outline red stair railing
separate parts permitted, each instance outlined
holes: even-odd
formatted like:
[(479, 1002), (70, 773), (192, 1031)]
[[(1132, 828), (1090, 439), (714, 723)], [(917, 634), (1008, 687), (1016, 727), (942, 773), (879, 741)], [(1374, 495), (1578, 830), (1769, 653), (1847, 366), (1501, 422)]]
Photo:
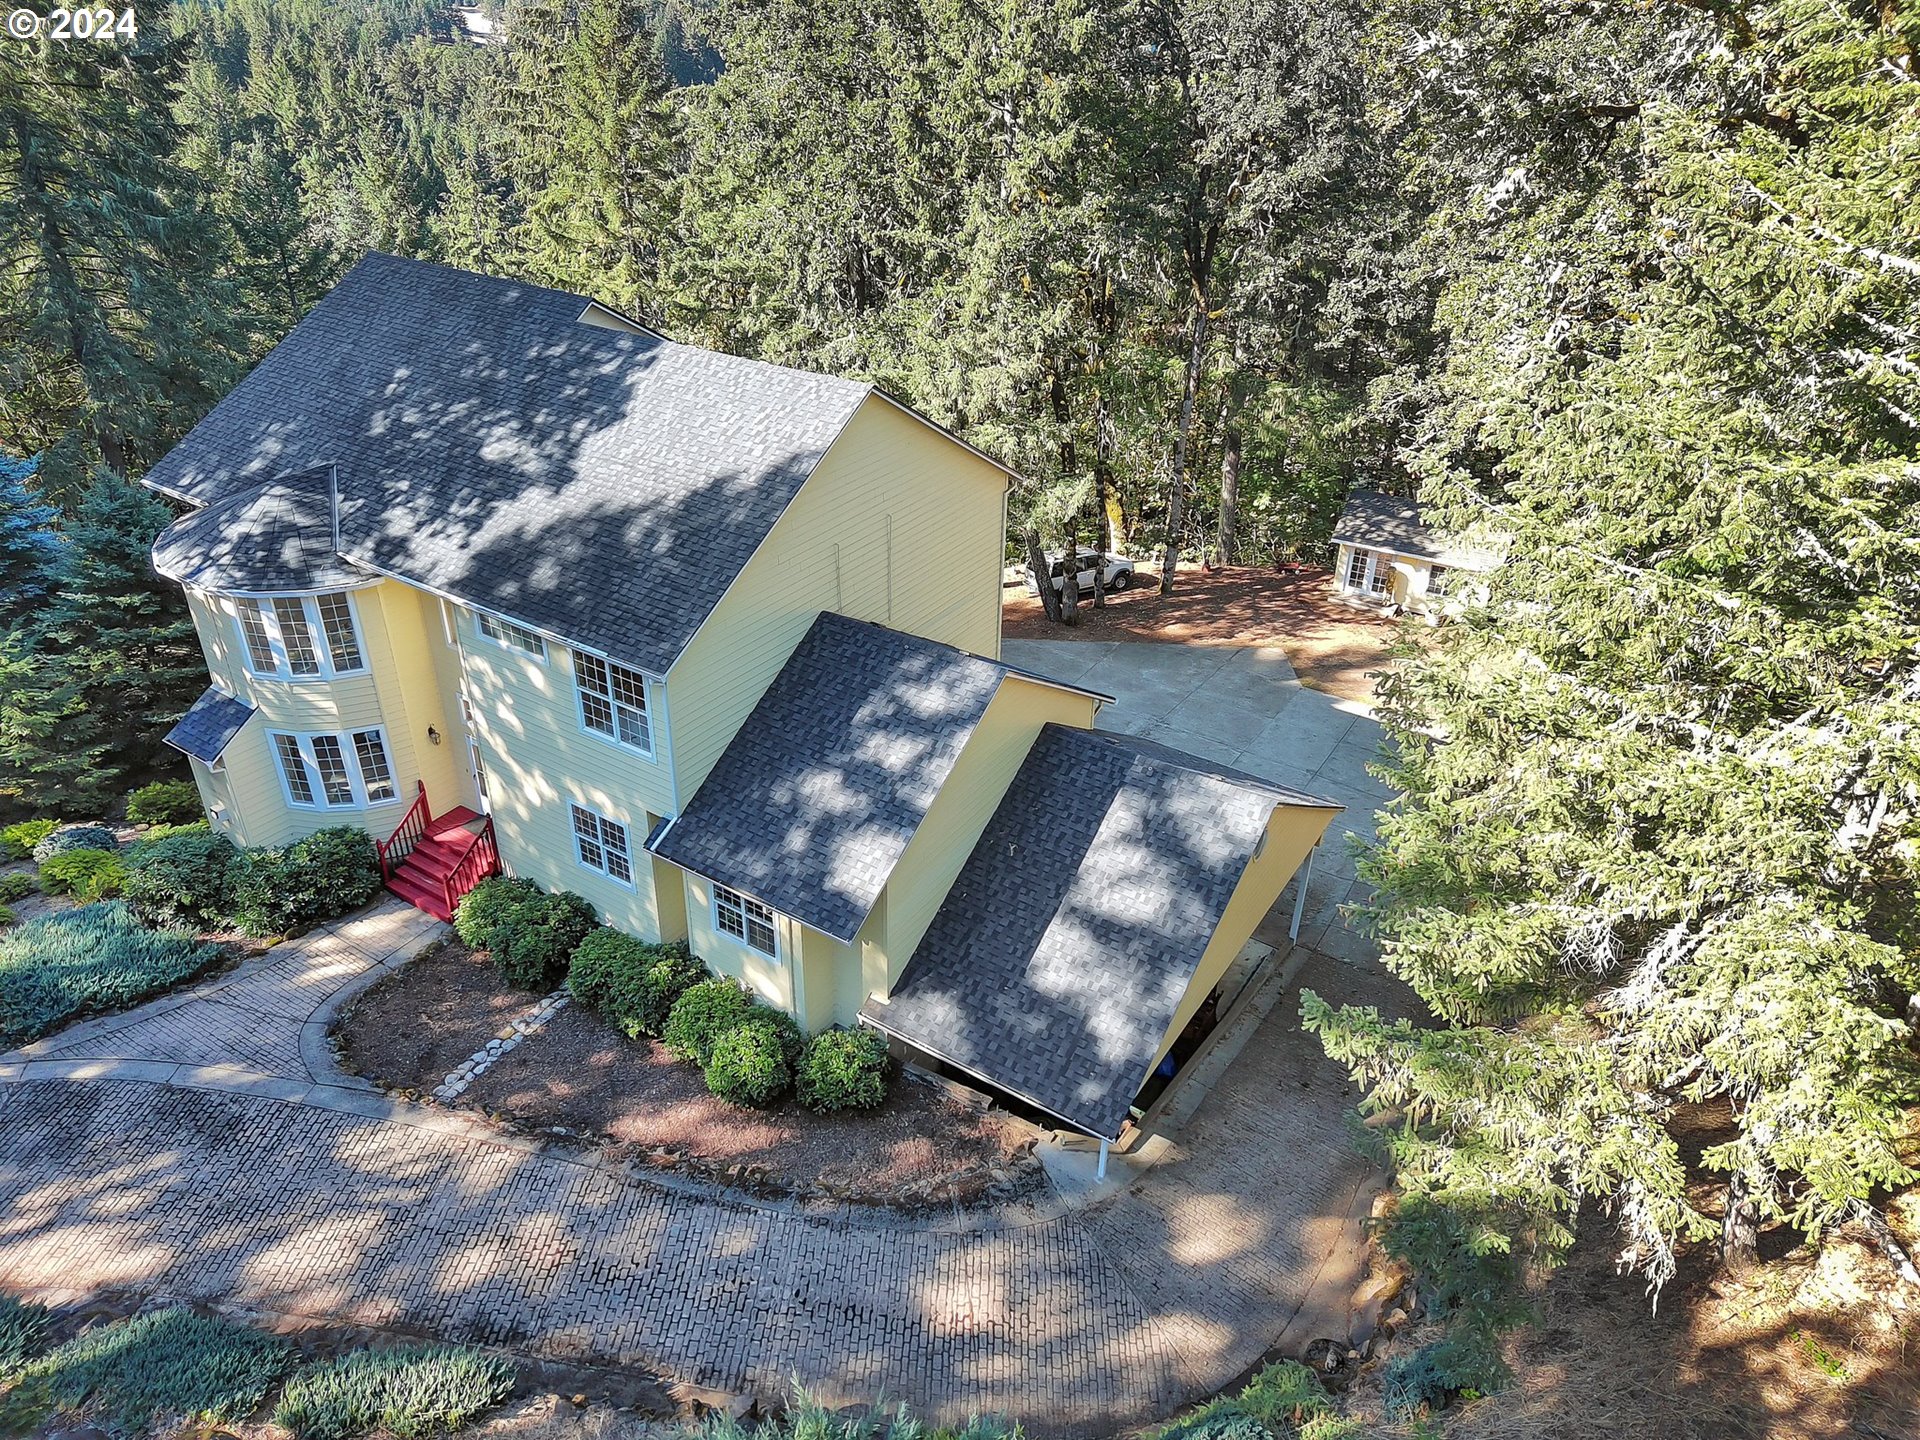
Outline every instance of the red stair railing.
[(459, 900), (482, 880), (499, 872), (500, 868), (492, 820), (489, 814), (483, 817), (482, 823), (443, 882), (443, 893), (448, 915), (453, 915)]
[(416, 798), (387, 840), (376, 843), (383, 882), (391, 878), (393, 873), (425, 834), (432, 819), (424, 782), (420, 780)]

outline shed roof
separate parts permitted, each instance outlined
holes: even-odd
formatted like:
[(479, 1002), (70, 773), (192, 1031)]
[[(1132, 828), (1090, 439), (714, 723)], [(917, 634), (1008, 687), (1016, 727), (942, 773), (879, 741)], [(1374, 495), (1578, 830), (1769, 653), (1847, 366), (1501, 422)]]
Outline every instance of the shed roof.
[(1445, 535), (1428, 525), (1416, 501), (1375, 491), (1357, 490), (1350, 493), (1332, 535), (1333, 542), (1418, 557), (1455, 568), (1479, 570), (1489, 569), (1498, 558), (1491, 552)]
[[(868, 385), (676, 344), (653, 334), (582, 321), (586, 297), (371, 253), (145, 477), (150, 486), (202, 506), (224, 502), (271, 481), (331, 464), (337, 477), (339, 551), (350, 560), (525, 623), (658, 675), (673, 663), (859, 406), (874, 392)], [(253, 544), (255, 512), (241, 508), (229, 550)]]
[(1134, 737), (1048, 725), (1040, 734), (886, 1002), (869, 1001), (861, 1014), (876, 1025), (1097, 1136), (1115, 1139), (1275, 808), (1292, 805), (1337, 812), (1339, 805)]
[(232, 592), (314, 591), (356, 585), (375, 576), (343, 559), (334, 548), (332, 530), (332, 467), (322, 465), (237, 491), (172, 523), (154, 542), (153, 561), (160, 574), (202, 590)]
[(679, 817), (650, 837), (649, 849), (676, 865), (745, 893), (827, 935), (853, 940), (1003, 680), (1013, 667), (882, 626), (825, 611), (818, 616)]
[(163, 738), (164, 743), (206, 763), (214, 763), (239, 731), (257, 711), (251, 704), (210, 685)]

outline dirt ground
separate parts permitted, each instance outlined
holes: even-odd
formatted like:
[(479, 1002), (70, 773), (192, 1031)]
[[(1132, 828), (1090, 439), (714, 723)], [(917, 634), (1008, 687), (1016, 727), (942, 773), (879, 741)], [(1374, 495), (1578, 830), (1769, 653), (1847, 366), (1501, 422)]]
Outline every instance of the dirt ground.
[(1278, 573), (1270, 568), (1236, 567), (1203, 572), (1196, 567), (1182, 567), (1172, 596), (1159, 596), (1157, 574), (1142, 569), (1132, 590), (1109, 596), (1102, 610), (1083, 603), (1076, 626), (1049, 624), (1039, 599), (1020, 588), (1008, 588), (1003, 597), (1003, 635), (1010, 639), (1175, 642), (1205, 645), (1278, 646), (1284, 650), (1304, 685), (1347, 699), (1370, 702), (1374, 685), (1369, 673), (1389, 665), (1389, 647), (1400, 625), (1337, 602), (1331, 595), (1332, 573), (1321, 568)]
[(335, 1033), (340, 1061), (348, 1070), (389, 1088), (422, 1092), (431, 1091), (511, 1019), (541, 998), (537, 994), (505, 985), (489, 962), (452, 939), (367, 990), (348, 1008)]
[[(896, 1076), (887, 1102), (875, 1112), (816, 1116), (789, 1099), (765, 1111), (736, 1108), (710, 1095), (699, 1070), (652, 1041), (630, 1041), (583, 1007), (569, 1006), (475, 1080), (459, 1101), (518, 1127), (619, 1148), (638, 1161), (769, 1192), (825, 1195), (861, 1203), (970, 1203), (1017, 1194), (1042, 1180), (1031, 1150), (1041, 1132), (1013, 1116), (962, 1097), (944, 1086)], [(389, 1089), (426, 1093), (539, 996), (505, 987), (487, 962), (451, 940), (372, 988), (344, 1014), (335, 1036), (343, 1065)]]

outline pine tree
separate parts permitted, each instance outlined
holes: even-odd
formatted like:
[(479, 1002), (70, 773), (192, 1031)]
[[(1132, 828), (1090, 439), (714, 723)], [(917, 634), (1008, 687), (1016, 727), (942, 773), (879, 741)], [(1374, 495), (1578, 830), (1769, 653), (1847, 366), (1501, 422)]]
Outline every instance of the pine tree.
[[(1432, 239), (1452, 266), (1415, 466), (1436, 515), (1507, 539), (1488, 597), (1382, 685), (1382, 712), (1398, 751), (1384, 772), (1404, 794), (1363, 862), (1387, 959), (1441, 1021), (1426, 1030), (1307, 999), (1307, 1021), (1368, 1086), (1416, 1226), (1405, 1244), (1440, 1272), (1484, 1271), (1490, 1257), (1554, 1257), (1603, 1208), (1621, 1231), (1621, 1256), (1660, 1283), (1673, 1273), (1677, 1245), (1722, 1231), (1730, 1260), (1746, 1258), (1758, 1227), (1781, 1222), (1814, 1236), (1912, 1179), (1910, 1106), (1920, 1099), (1920, 916), (1920, 430), (1920, 236), (1912, 222), (1915, 19), (1779, 0), (1721, 23), (1696, 13), (1592, 10), (1573, 28), (1558, 7), (1503, 4), (1461, 13), (1458, 43), (1439, 45), (1427, 82), (1461, 113), (1425, 149), (1481, 147), (1482, 185), (1450, 184)], [(1697, 1158), (1727, 1181), (1721, 1205), (1696, 1209), (1671, 1119), (1683, 1104), (1725, 1105), (1732, 1135)], [(1462, 64), (1492, 87), (1462, 94)]]
[(161, 736), (190, 705), (205, 683), (205, 665), (182, 593), (153, 572), (149, 548), (173, 515), (155, 496), (105, 471), (97, 476), (67, 529), (68, 546), (57, 592), (30, 630), (36, 687), (22, 703), (34, 714), (24, 733), (8, 739), (9, 760), (30, 777), (27, 786), (47, 802), (70, 807), (77, 801), (103, 802), (152, 769), (163, 759)]
[(95, 460), (123, 474), (156, 458), (226, 387), (232, 325), (219, 275), (220, 233), (194, 177), (172, 159), (180, 135), (170, 116), (187, 48), (182, 41), (135, 48), (111, 44), (61, 44), (45, 39), (0, 46), (0, 251), (10, 258), (0, 289), (0, 370), (31, 381), (23, 395), (34, 409), (14, 419), (13, 444), (42, 452), (41, 490), (60, 502), (76, 495)]
[(35, 612), (52, 587), (62, 548), (60, 536), (55, 528), (56, 508), (38, 501), (26, 487), (35, 472), (35, 460), (14, 460), (0, 453), (0, 629), (10, 628)]

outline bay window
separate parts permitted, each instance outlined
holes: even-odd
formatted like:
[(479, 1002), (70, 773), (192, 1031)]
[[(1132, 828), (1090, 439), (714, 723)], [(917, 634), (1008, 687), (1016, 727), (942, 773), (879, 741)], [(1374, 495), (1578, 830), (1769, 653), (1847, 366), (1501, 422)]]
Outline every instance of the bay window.
[(240, 598), (233, 602), (249, 670), (261, 677), (324, 678), (361, 672), (366, 669), (353, 607), (346, 592), (335, 592), (314, 596), (279, 596), (268, 599)]
[(396, 800), (398, 793), (383, 730), (377, 727), (355, 731), (308, 733), (269, 732), (287, 803), (298, 808), (362, 808)]

